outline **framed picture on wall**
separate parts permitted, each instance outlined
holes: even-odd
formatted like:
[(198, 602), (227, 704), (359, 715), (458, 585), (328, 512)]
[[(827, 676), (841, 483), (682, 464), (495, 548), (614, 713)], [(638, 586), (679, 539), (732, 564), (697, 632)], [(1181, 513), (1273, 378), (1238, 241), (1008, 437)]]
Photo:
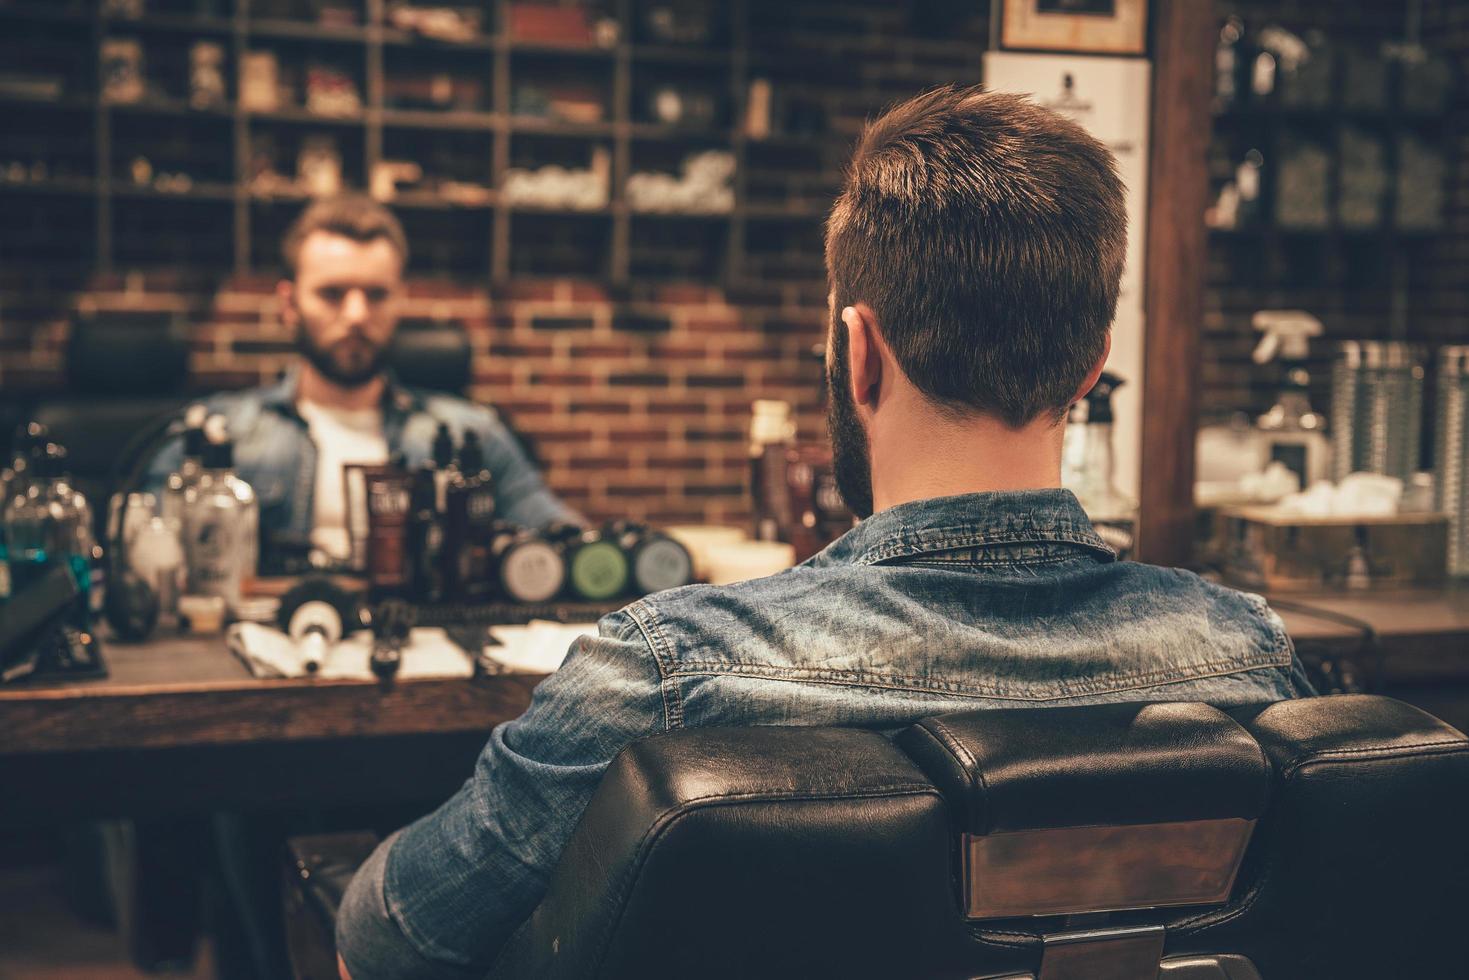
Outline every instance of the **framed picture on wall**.
[(1140, 55), (1145, 53), (1146, 39), (1147, 0), (1003, 0), (1001, 32), (1001, 47), (1013, 50), (1034, 50), (1083, 53)]

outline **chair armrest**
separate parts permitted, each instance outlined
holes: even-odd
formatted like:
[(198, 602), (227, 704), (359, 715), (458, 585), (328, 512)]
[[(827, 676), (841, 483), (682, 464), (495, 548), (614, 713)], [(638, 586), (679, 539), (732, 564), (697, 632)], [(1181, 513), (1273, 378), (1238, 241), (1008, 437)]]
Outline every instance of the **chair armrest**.
[(367, 831), (296, 837), (288, 840), (283, 886), (287, 943), (294, 976), (299, 980), (335, 980), (338, 974), (334, 936), (337, 913), (345, 891), (356, 871), (379, 843), (378, 835)]

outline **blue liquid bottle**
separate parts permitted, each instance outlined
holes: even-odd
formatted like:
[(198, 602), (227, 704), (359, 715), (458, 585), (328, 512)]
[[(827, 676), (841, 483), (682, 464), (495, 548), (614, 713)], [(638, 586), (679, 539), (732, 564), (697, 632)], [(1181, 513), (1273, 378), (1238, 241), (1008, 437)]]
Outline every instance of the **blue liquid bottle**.
[(43, 453), (35, 458), (32, 478), (23, 494), (12, 498), (5, 507), (3, 522), (6, 533), (7, 562), (12, 593), (19, 592), (41, 576), (52, 562), (65, 562), (70, 566), (82, 593), (73, 617), (75, 626), (85, 629), (90, 627), (90, 595), (93, 585), (92, 565), (95, 554), (90, 508), (84, 496), (74, 489), (66, 477), (66, 451), (59, 446), (48, 443)]

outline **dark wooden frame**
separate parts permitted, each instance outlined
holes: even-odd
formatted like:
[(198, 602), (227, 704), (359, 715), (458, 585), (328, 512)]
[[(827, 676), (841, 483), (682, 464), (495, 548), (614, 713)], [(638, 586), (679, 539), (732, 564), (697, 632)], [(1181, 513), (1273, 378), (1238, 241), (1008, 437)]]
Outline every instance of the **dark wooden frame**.
[(1207, 202), (1206, 158), (1211, 129), (1212, 54), (1215, 19), (1212, 0), (1166, 0), (1153, 5), (1153, 82), (1145, 283), (1144, 385), (1141, 458), (1145, 462), (1141, 480), (1138, 558), (1154, 563), (1180, 565), (1190, 561), (1194, 534), (1194, 451), (1198, 414), (1198, 386), (1207, 238), (1203, 215)]

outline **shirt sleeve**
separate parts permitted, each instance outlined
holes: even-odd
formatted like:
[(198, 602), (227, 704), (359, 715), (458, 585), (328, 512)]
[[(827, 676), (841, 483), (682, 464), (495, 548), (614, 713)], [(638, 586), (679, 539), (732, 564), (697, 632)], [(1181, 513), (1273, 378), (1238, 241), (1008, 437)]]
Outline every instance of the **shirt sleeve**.
[(661, 673), (640, 628), (623, 611), (603, 618), (597, 637), (579, 638), (562, 667), (539, 686), (525, 715), (495, 728), (467, 783), (445, 805), (386, 840), (357, 874), (344, 897), (337, 921), (337, 946), (354, 980), (405, 977), (451, 980), (484, 974), (513, 931), (530, 916), (569, 837), (612, 758), (631, 741), (666, 730)]
[(556, 522), (585, 523), (584, 518), (553, 494), (545, 484), (539, 472), (515, 437), (493, 412), (480, 432), (488, 465), (495, 482), (496, 505), (500, 517), (522, 527), (540, 528)]

